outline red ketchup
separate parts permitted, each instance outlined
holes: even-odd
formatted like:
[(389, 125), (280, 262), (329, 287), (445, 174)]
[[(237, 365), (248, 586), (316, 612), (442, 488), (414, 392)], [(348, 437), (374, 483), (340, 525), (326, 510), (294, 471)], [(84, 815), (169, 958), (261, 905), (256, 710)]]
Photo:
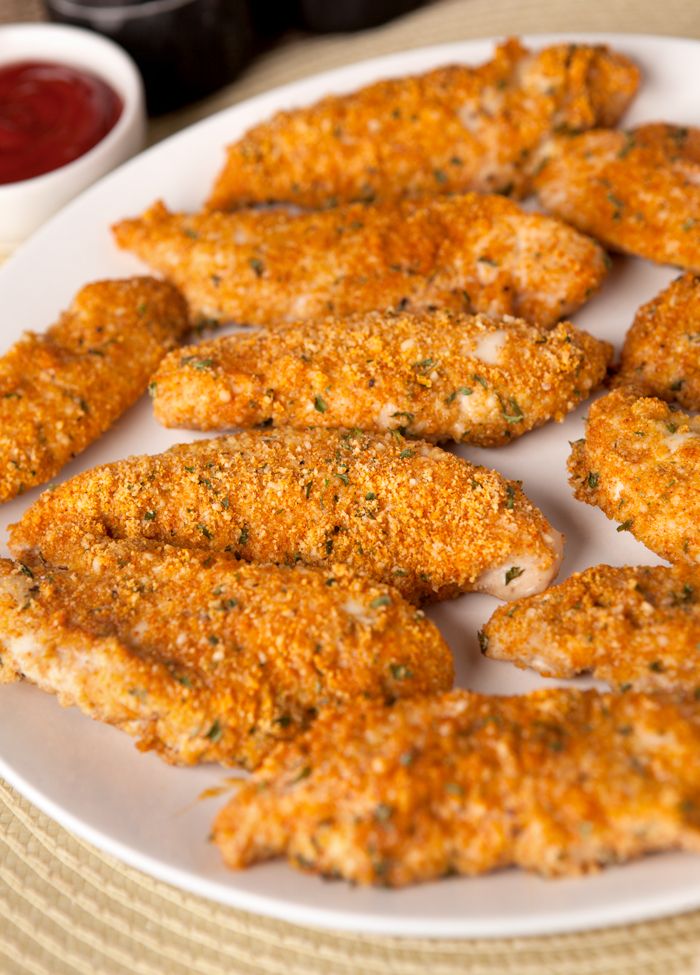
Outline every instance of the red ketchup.
[(0, 66), (0, 185), (31, 178), (54, 170), (80, 157), (97, 144), (114, 126), (121, 115), (123, 104), (118, 94), (107, 84), (87, 71), (56, 63), (23, 61)]

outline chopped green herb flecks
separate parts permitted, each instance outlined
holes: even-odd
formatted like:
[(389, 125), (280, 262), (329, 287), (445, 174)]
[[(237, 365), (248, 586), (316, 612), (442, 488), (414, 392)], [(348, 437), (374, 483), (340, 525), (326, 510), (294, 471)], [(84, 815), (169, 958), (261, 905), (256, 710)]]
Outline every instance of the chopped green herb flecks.
[(311, 767), (307, 765), (303, 767), (291, 781), (293, 785), (294, 784), (304, 780), (310, 776), (312, 771)]
[(413, 363), (413, 368), (419, 371), (424, 372), (428, 371), (437, 365), (437, 361), (431, 358), (426, 358), (426, 359)]
[(626, 142), (617, 154), (619, 159), (625, 158), (636, 145), (635, 135), (632, 133), (625, 133)]
[(180, 363), (181, 366), (189, 366), (195, 369), (202, 371), (209, 369), (214, 365), (214, 360), (210, 358), (201, 358), (192, 354), (191, 356), (186, 356), (181, 358)]
[(632, 527), (633, 523), (633, 519), (629, 519), (617, 526), (616, 531), (619, 533), (625, 531), (630, 531)]
[(449, 404), (453, 402), (457, 397), (458, 395), (467, 396), (472, 395), (473, 391), (470, 387), (459, 387), (450, 394), (446, 399), (446, 403)]
[(216, 719), (211, 726), (205, 735), (205, 737), (213, 743), (219, 742), (223, 734), (223, 730), (221, 725), (219, 719)]
[(374, 813), (374, 818), (379, 821), (386, 821), (391, 818), (394, 809), (389, 805), (385, 803), (380, 803), (375, 806)]
[(254, 257), (249, 259), (249, 264), (252, 269), (257, 277), (261, 277), (264, 273), (265, 269), (264, 264), (259, 258)]
[(314, 406), (315, 410), (321, 413), (326, 412), (328, 408), (327, 405), (320, 395), (317, 395), (314, 399)]
[(505, 402), (500, 396), (499, 400), (502, 414), (507, 423), (518, 423), (523, 421), (524, 415), (515, 398), (511, 397)]
[(611, 192), (609, 192), (607, 196), (608, 200), (613, 207), (612, 220), (620, 220), (625, 204), (621, 199)]
[(505, 574), (505, 586), (509, 585), (513, 580), (519, 577), (523, 574), (525, 570), (518, 566), (511, 566)]
[(678, 593), (673, 593), (672, 598), (672, 604), (674, 606), (693, 603), (695, 600), (695, 588), (690, 584), (686, 583)]
[(413, 677), (413, 673), (410, 668), (403, 664), (392, 664), (390, 666), (390, 671), (394, 679), (401, 680), (409, 679)]
[(376, 609), (388, 606), (391, 604), (391, 597), (387, 595), (382, 595), (373, 599), (370, 603), (370, 608)]
[(590, 471), (588, 475), (587, 480), (587, 486), (592, 489), (597, 488), (599, 481), (599, 473)]

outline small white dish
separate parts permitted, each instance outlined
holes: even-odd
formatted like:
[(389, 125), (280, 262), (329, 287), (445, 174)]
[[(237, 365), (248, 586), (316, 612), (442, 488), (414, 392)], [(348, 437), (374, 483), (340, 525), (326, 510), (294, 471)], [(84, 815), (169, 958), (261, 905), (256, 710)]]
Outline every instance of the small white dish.
[(26, 180), (0, 185), (0, 252), (13, 249), (66, 203), (95, 181), (142, 149), (145, 137), (145, 113), (143, 87), (140, 75), (133, 61), (119, 46), (95, 33), (74, 27), (44, 24), (20, 24), (0, 27), (0, 66), (26, 60), (55, 62), (91, 72), (101, 78), (117, 92), (123, 103), (122, 113), (113, 128), (90, 150), (70, 163), (44, 174)]

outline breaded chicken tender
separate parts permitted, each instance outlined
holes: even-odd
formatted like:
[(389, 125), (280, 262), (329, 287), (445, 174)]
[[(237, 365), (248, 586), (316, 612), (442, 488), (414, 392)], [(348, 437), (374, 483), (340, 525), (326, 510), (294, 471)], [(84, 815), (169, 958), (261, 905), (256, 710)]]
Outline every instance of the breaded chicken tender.
[(207, 322), (234, 321), (240, 324), (268, 326), (328, 315), (338, 316), (392, 307), (415, 311), (433, 305), (461, 311), (516, 315), (548, 326), (577, 309), (597, 290), (606, 273), (606, 254), (592, 241), (556, 219), (524, 211), (504, 197), (474, 194), (372, 205), (356, 204), (325, 212), (293, 213), (282, 210), (249, 210), (231, 213), (172, 214), (159, 202), (139, 218), (122, 221), (113, 227), (117, 243), (169, 278), (183, 291), (197, 320)]
[(700, 411), (700, 277), (687, 273), (674, 281), (654, 299), (640, 308), (626, 336), (621, 355), (621, 369), (615, 381), (619, 384), (633, 384), (647, 394), (666, 400), (675, 400), (688, 410)]
[(411, 600), (446, 598), (473, 589), (508, 598), (542, 590), (558, 571), (563, 540), (517, 485), (491, 470), (475, 466), (425, 442), (406, 441), (398, 432), (375, 435), (355, 431), (295, 430), (283, 428), (276, 432), (255, 431), (177, 446), (160, 455), (132, 458), (96, 468), (44, 493), (11, 530), (11, 550), (25, 561), (33, 553), (59, 564), (70, 564), (74, 553), (107, 536), (122, 539), (147, 538), (190, 548), (230, 551), (245, 561), (330, 566), (340, 561), (375, 579), (392, 584)]
[(172, 353), (162, 363), (151, 384), (156, 418), (167, 426), (183, 426), (206, 430), (263, 425), (345, 427), (376, 431), (395, 429), (433, 441), (452, 439), (490, 447), (503, 444), (552, 418), (560, 421), (603, 380), (613, 347), (563, 322), (550, 331), (513, 318), (495, 319), (441, 311), (421, 314), (378, 312), (348, 318), (296, 323), (272, 332), (230, 335)]
[(314, 208), (361, 200), (472, 190), (526, 195), (528, 164), (541, 141), (557, 129), (582, 130), (598, 125), (615, 125), (636, 92), (640, 73), (630, 60), (604, 46), (559, 44), (534, 54), (512, 38), (496, 48), (493, 60), (477, 67), (458, 65), (442, 66), (424, 74), (381, 81), (347, 95), (328, 97), (310, 107), (281, 112), (253, 128), (228, 148), (226, 163), (217, 179), (208, 204), (210, 208), (225, 209), (268, 201), (289, 201)]
[(700, 700), (664, 695), (602, 694), (559, 688), (516, 697), (488, 697), (462, 690), (397, 703), (324, 714), (307, 734), (274, 750), (249, 782), (245, 783), (216, 819), (214, 837), (228, 865), (236, 869), (284, 854), (295, 867), (360, 883), (396, 887), (453, 874), (473, 875), (513, 865), (554, 877), (582, 874), (653, 851), (679, 849), (700, 852)]
[(481, 649), (488, 658), (509, 661), (522, 668), (530, 667), (547, 677), (570, 678), (586, 671), (623, 691), (683, 690), (700, 694), (700, 570), (695, 567), (634, 566), (616, 567), (598, 564), (541, 593), (497, 609), (480, 634)]
[(176, 345), (189, 326), (186, 303), (171, 285), (148, 277), (122, 280), (98, 281), (79, 290), (70, 309), (45, 334), (26, 333), (0, 360), (0, 503), (52, 478), (61, 468), (102, 434), (146, 390), (148, 379), (166, 352)]
[(209, 761), (254, 768), (270, 748), (307, 727), (321, 707), (351, 705), (355, 698), (384, 700), (449, 689), (453, 678), (451, 654), (435, 626), (391, 588), (360, 577), (344, 566), (332, 566), (333, 586), (328, 585), (329, 573), (318, 569), (248, 565), (225, 553), (208, 553), (141, 542), (106, 542), (84, 550), (83, 564), (77, 569), (0, 560), (0, 655), (22, 675), (58, 697), (63, 705), (76, 705), (93, 718), (116, 725), (135, 737), (140, 750), (154, 749), (168, 761), (181, 764)]
[(603, 129), (556, 139), (546, 149), (545, 161), (534, 183), (540, 200), (545, 208), (612, 249), (700, 272), (700, 129), (655, 123), (626, 132)]
[(617, 531), (628, 530), (653, 551), (669, 561), (694, 564), (700, 562), (700, 418), (688, 416), (659, 399), (640, 396), (633, 387), (624, 387), (595, 402), (590, 408), (585, 439), (573, 444), (569, 460), (570, 482), (578, 499), (592, 505), (597, 505), (610, 518), (621, 522)]

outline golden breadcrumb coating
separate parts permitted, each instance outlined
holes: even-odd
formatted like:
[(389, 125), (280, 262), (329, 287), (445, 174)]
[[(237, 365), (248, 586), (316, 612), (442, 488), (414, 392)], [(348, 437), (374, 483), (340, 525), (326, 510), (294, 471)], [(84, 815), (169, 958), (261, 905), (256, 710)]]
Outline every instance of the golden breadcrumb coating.
[(440, 67), (424, 74), (380, 81), (347, 95), (328, 97), (310, 107), (281, 112), (250, 130), (228, 149), (226, 162), (215, 183), (208, 205), (216, 210), (275, 200), (319, 207), (361, 200), (474, 190), (525, 196), (528, 186), (526, 177), (533, 152), (548, 135), (562, 128), (579, 131), (598, 125), (615, 125), (637, 91), (640, 70), (627, 58), (603, 46), (559, 44), (534, 54), (512, 38), (496, 48), (493, 60), (477, 67), (459, 64)]
[(102, 434), (145, 391), (149, 377), (167, 351), (173, 348), (189, 326), (186, 304), (173, 286), (148, 277), (90, 283), (78, 292), (70, 309), (43, 334), (27, 333), (0, 359), (0, 503), (52, 478), (63, 466)]
[(687, 409), (700, 411), (700, 277), (687, 273), (674, 281), (654, 299), (640, 308), (626, 336), (621, 355), (621, 368), (616, 380), (617, 384), (633, 384), (647, 394), (667, 400), (675, 400)]
[(471, 875), (515, 865), (550, 876), (577, 875), (658, 850), (682, 849), (700, 852), (700, 701), (668, 695), (603, 694), (558, 688), (516, 697), (489, 697), (461, 690), (397, 703), (324, 714), (304, 736), (275, 749), (217, 817), (213, 835), (227, 864), (235, 869), (284, 854), (298, 868), (361, 883), (398, 887), (455, 873)]
[(266, 326), (328, 315), (340, 316), (390, 307), (413, 310), (432, 306), (497, 315), (512, 314), (547, 326), (573, 312), (597, 290), (606, 273), (606, 254), (592, 241), (554, 218), (525, 212), (505, 197), (473, 194), (372, 205), (356, 204), (324, 212), (294, 213), (283, 210), (246, 210), (234, 213), (172, 214), (159, 202), (139, 218), (121, 221), (113, 229), (118, 244), (161, 272), (183, 291), (198, 321), (235, 321), (241, 324)]
[(602, 130), (558, 138), (546, 148), (546, 160), (535, 181), (536, 190), (543, 205), (550, 211), (613, 249), (700, 272), (700, 129), (654, 123), (627, 132)]
[(653, 551), (672, 562), (700, 563), (700, 418), (688, 416), (659, 399), (640, 396), (633, 387), (623, 387), (595, 402), (590, 408), (585, 439), (573, 444), (569, 460), (570, 482), (578, 499), (592, 505), (597, 505), (610, 518), (621, 522), (617, 531), (628, 530)]
[(375, 435), (354, 431), (280, 429), (273, 432), (258, 431), (176, 446), (161, 455), (130, 458), (88, 471), (44, 493), (11, 530), (11, 550), (26, 561), (25, 552), (40, 551), (48, 561), (68, 565), (74, 552), (104, 537), (153, 539), (191, 548), (230, 551), (246, 561), (329, 566), (336, 562), (348, 563), (364, 574), (393, 585), (411, 600), (444, 598), (475, 589), (509, 598), (543, 589), (556, 573), (561, 556), (561, 538), (515, 482), (509, 482), (494, 471), (471, 464), (425, 442), (405, 440), (398, 432)]
[(613, 347), (563, 322), (550, 331), (512, 318), (495, 319), (441, 311), (421, 314), (376, 312), (349, 318), (297, 323), (272, 332), (231, 335), (174, 352), (163, 361), (150, 386), (156, 418), (166, 425), (210, 430), (261, 425), (345, 427), (376, 431), (395, 429), (433, 441), (452, 439), (490, 447), (503, 444), (552, 418), (560, 421), (603, 381)]
[(77, 705), (91, 717), (114, 724), (136, 737), (140, 750), (154, 749), (171, 763), (190, 764), (203, 760), (254, 768), (271, 748), (307, 727), (321, 707), (352, 705), (355, 698), (385, 700), (449, 689), (453, 679), (452, 657), (437, 628), (393, 589), (356, 575), (344, 565), (321, 569), (248, 565), (225, 553), (209, 553), (144, 543), (108, 542), (86, 549), (80, 570), (0, 560), (0, 651), (23, 676), (58, 696), (63, 705)]
[(487, 657), (511, 662), (522, 668), (531, 667), (546, 677), (569, 678), (586, 671), (623, 691), (683, 690), (700, 694), (700, 571), (695, 567), (633, 566), (617, 567), (598, 564), (537, 595), (498, 608), (480, 633), (480, 646)]

